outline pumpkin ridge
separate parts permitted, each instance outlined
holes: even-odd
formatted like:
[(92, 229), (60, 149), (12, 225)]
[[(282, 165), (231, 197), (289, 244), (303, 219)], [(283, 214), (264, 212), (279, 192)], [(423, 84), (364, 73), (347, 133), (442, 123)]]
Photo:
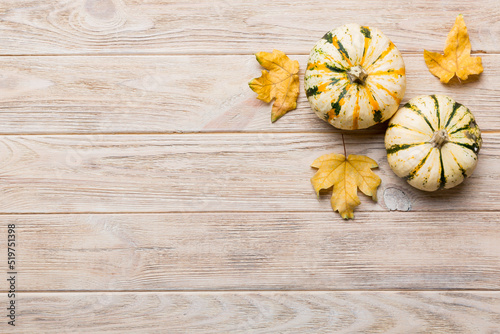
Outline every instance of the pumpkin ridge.
[(338, 78), (332, 77), (329, 82), (327, 82), (315, 87), (318, 87), (317, 91), (317, 95), (318, 94), (324, 93), (326, 88), (331, 85), (333, 85), (333, 86), (338, 83), (341, 79), (342, 78)]
[(349, 66), (352, 66), (352, 63), (347, 52), (342, 43), (338, 40), (337, 36), (334, 36), (332, 39), (332, 43), (334, 46), (340, 53), (343, 59), (347, 62)]
[(317, 50), (317, 52), (323, 56), (324, 56), (325, 60), (324, 63), (328, 63), (325, 61), (338, 65), (345, 71), (346, 69), (344, 65), (339, 61), (331, 56), (331, 55), (327, 53), (322, 49)]
[[(383, 101), (378, 94), (378, 92), (370, 89), (370, 93), (371, 92), (375, 101), (379, 107), (380, 117), (381, 121), (383, 118), (383, 113), (380, 109), (380, 104), (379, 106), (378, 101), (381, 101), (383, 104)], [(366, 89), (368, 89), (370, 88), (366, 87)], [(367, 86), (369, 85), (365, 85)]]
[(453, 106), (453, 109), (446, 123), (445, 127), (446, 129), (455, 115), (458, 109), (463, 105), (457, 102), (455, 102)]
[(480, 150), (479, 146), (475, 144), (468, 144), (451, 141), (448, 143), (450, 143), (461, 146), (470, 150), (477, 156)]
[(411, 131), (419, 133), (423, 135), (429, 135), (426, 133), (422, 132), (415, 128), (410, 128), (400, 124), (392, 123), (387, 127), (389, 128), (387, 129), (396, 127), (405, 129)]
[(452, 127), (447, 131), (451, 132), (452, 132), (452, 131), (464, 118), (470, 114), (471, 114), (469, 110), (467, 108), (467, 112), (464, 113), (458, 121), (454, 123)]
[(397, 103), (398, 105), (400, 101), (400, 99), (394, 93), (390, 91), (385, 87), (380, 84), (380, 83), (375, 82), (371, 84), (373, 84), (379, 89), (381, 89), (388, 93)]
[(405, 75), (405, 68), (401, 68), (396, 70), (390, 69), (386, 71), (382, 71), (370, 72), (369, 74), (370, 76), (381, 75), (399, 75), (397, 76)]
[(454, 134), (458, 132), (466, 130), (472, 127), (476, 127), (471, 124), (475, 123), (473, 119), (471, 119), (471, 121), (467, 124), (466, 125), (451, 132), (448, 134), (450, 135)]
[(436, 114), (437, 115), (438, 125), (437, 129), (441, 129), (440, 122), (440, 116), (439, 103), (437, 99), (436, 95), (431, 95), (431, 97), (434, 101)]
[(351, 85), (350, 84), (346, 84), (343, 88), (343, 90), (339, 96), (336, 102), (331, 104), (332, 109), (328, 112), (326, 113), (329, 115), (329, 119), (334, 117), (329, 114), (334, 110), (335, 116), (338, 116), (340, 112), (340, 110), (342, 106), (345, 102), (343, 100), (345, 95), (350, 88)]
[(364, 45), (363, 54), (362, 58), (360, 62), (360, 65), (363, 66), (365, 59), (367, 49), (368, 50), (371, 40), (372, 40), (371, 33), (368, 27), (364, 26), (362, 26), (360, 27), (360, 31), (364, 36)]
[[(346, 69), (337, 67), (327, 63), (313, 62), (315, 63), (308, 63), (307, 68), (308, 71), (312, 70), (317, 71), (329, 71), (333, 72), (342, 73), (346, 71)], [(329, 60), (333, 63), (336, 63), (332, 60)]]
[(412, 180), (416, 175), (417, 172), (422, 168), (426, 161), (432, 151), (433, 150), (429, 150), (429, 151), (427, 154), (411, 172), (405, 177), (404, 178), (408, 181)]
[(330, 71), (340, 73), (345, 73), (346, 71), (346, 69), (339, 68), (332, 65), (326, 63), (325, 65), (326, 69), (327, 67)]
[(449, 152), (453, 158), (458, 167), (461, 172), (464, 179), (468, 176), (467, 175), (466, 171), (460, 164), (456, 158), (452, 151), (449, 151)]
[(434, 128), (424, 113), (414, 105), (409, 102), (403, 106), (415, 112), (425, 120), (425, 121), (433, 132), (435, 132), (435, 130)]
[(395, 47), (395, 45), (391, 42), (393, 41), (389, 41), (389, 45), (388, 48), (381, 53), (367, 68), (368, 71), (373, 65), (374, 65), (381, 59), (385, 58)]
[(439, 149), (440, 159), (441, 170), (440, 181), (439, 189), (444, 189), (445, 186), (447, 181), (446, 178), (445, 174), (443, 161), (442, 158), (442, 153), (441, 149)]
[(356, 100), (353, 112), (353, 129), (357, 129), (358, 127), (359, 113), (360, 109), (359, 102), (359, 85), (357, 85), (356, 88), (357, 88), (356, 95)]
[(381, 121), (382, 117), (382, 112), (380, 111), (380, 107), (378, 103), (372, 93), (368, 90), (367, 89), (366, 93), (368, 97), (369, 103), (372, 108), (373, 112), (373, 120), (377, 123)]

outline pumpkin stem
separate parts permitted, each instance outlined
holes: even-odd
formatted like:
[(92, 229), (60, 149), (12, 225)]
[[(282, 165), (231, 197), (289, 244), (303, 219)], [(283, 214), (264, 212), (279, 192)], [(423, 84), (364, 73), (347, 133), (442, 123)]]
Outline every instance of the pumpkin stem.
[(364, 69), (359, 65), (357, 65), (352, 67), (346, 72), (351, 83), (357, 83), (362, 84), (365, 82), (366, 78), (368, 75)]
[(449, 141), (448, 133), (447, 132), (445, 129), (442, 129), (435, 132), (434, 133), (429, 143), (433, 145), (433, 147), (435, 147), (439, 149), (446, 143)]

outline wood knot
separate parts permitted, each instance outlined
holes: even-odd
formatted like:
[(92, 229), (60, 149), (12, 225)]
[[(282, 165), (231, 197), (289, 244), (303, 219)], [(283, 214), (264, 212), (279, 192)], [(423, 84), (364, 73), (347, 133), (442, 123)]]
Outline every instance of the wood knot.
[(391, 211), (410, 211), (412, 207), (411, 201), (405, 193), (401, 190), (393, 187), (390, 187), (385, 189), (383, 197), (384, 197), (384, 202), (387, 208)]

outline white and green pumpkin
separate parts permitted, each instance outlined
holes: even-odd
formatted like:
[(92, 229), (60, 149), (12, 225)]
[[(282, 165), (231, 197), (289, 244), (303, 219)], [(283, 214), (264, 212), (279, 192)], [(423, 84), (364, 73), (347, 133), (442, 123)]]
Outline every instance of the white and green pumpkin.
[(472, 173), (476, 166), (482, 142), (480, 131), (471, 112), (464, 106), (449, 97), (442, 95), (431, 95), (429, 96), (419, 96), (412, 99), (397, 112), (390, 122), (385, 137), (385, 145), (389, 164), (394, 172), (400, 177), (405, 178), (410, 185), (425, 191), (433, 191), (445, 188), (451, 188), (459, 184)]
[(310, 54), (305, 75), (305, 86), (306, 94), (311, 106), (319, 117), (337, 128), (349, 130), (366, 128), (389, 119), (397, 110), (406, 88), (405, 66), (401, 54), (395, 46), (380, 30), (356, 24), (347, 24), (329, 32), (315, 45)]

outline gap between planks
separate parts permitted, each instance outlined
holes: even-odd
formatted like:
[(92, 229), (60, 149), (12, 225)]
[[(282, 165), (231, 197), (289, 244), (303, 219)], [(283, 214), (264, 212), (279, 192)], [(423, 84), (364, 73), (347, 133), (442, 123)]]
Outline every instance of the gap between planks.
[[(253, 55), (253, 53), (243, 52), (238, 53), (167, 53), (169, 54), (163, 53), (86, 53), (64, 54), (54, 53), (56, 54), (0, 54), (0, 57), (123, 57), (156, 57), (160, 56), (164, 57), (195, 56), (208, 56), (212, 57), (225, 56), (244, 56)], [(471, 51), (471, 56), (478, 55), (500, 55), (500, 52), (489, 52), (482, 50)], [(401, 54), (406, 55), (423, 55), (423, 52), (417, 51), (401, 51)], [(290, 57), (297, 56), (308, 56), (310, 52), (296, 53), (286, 54)], [(441, 50), (432, 50), (430, 51), (441, 52)], [(254, 51), (259, 53), (259, 50)]]
[[(244, 210), (240, 211), (151, 211), (139, 212), (141, 211), (127, 212), (120, 211), (114, 212), (94, 212), (90, 211), (82, 212), (0, 212), (0, 216), (17, 216), (40, 215), (152, 215), (175, 214), (182, 214), (187, 213), (191, 215), (201, 214), (250, 214), (254, 215), (265, 214), (269, 214), (271, 211), (255, 211)], [(324, 211), (312, 210), (280, 210), (272, 211), (275, 214), (281, 214), (290, 213), (294, 214), (301, 213), (322, 213), (331, 212), (331, 208)], [(496, 209), (488, 210), (483, 209), (479, 210), (455, 210), (454, 213), (491, 213), (500, 212), (500, 209)], [(428, 212), (434, 214), (446, 214), (451, 212), (446, 210), (440, 211), (435, 211), (417, 210), (413, 209), (409, 212)], [(392, 210), (388, 210), (386, 211), (375, 211), (374, 214), (379, 213), (404, 212), (406, 211)], [(335, 211), (333, 214), (337, 214)]]
[[(94, 293), (127, 294), (150, 293), (173, 294), (199, 294), (197, 293), (212, 294), (229, 293), (240, 294), (257, 293), (261, 294), (270, 293), (285, 293), (289, 294), (298, 293), (316, 293), (355, 292), (383, 292), (381, 293), (406, 292), (416, 293), (427, 292), (442, 292), (479, 293), (500, 292), (500, 289), (492, 289), (480, 288), (476, 289), (466, 288), (462, 289), (456, 288), (451, 289), (441, 288), (437, 288), (435, 289), (327, 289), (299, 289), (295, 290), (285, 289), (257, 289), (253, 290), (249, 289), (218, 289), (210, 290), (204, 289), (182, 290), (167, 290), (163, 289), (155, 290), (148, 289), (136, 290), (16, 290), (16, 293), (23, 294), (54, 294), (77, 293), (79, 294)], [(0, 290), (0, 293), (4, 294), (8, 292), (8, 290)]]
[[(8, 136), (76, 136), (97, 135), (108, 136), (117, 135), (115, 136), (124, 135), (157, 135), (161, 136), (178, 135), (229, 135), (252, 134), (313, 134), (317, 133), (326, 134), (330, 133), (333, 134), (340, 134), (353, 135), (357, 134), (372, 135), (381, 135), (385, 134), (385, 129), (383, 132), (375, 131), (371, 131), (370, 129), (360, 130), (353, 130), (354, 132), (347, 130), (340, 130), (332, 128), (332, 130), (290, 131), (244, 131), (246, 130), (238, 131), (212, 130), (204, 132), (202, 131), (156, 132), (97, 132), (65, 133), (38, 132), (34, 133), (8, 133), (0, 134), (1, 137)], [(500, 134), (500, 130), (485, 130), (480, 133), (496, 134)]]

